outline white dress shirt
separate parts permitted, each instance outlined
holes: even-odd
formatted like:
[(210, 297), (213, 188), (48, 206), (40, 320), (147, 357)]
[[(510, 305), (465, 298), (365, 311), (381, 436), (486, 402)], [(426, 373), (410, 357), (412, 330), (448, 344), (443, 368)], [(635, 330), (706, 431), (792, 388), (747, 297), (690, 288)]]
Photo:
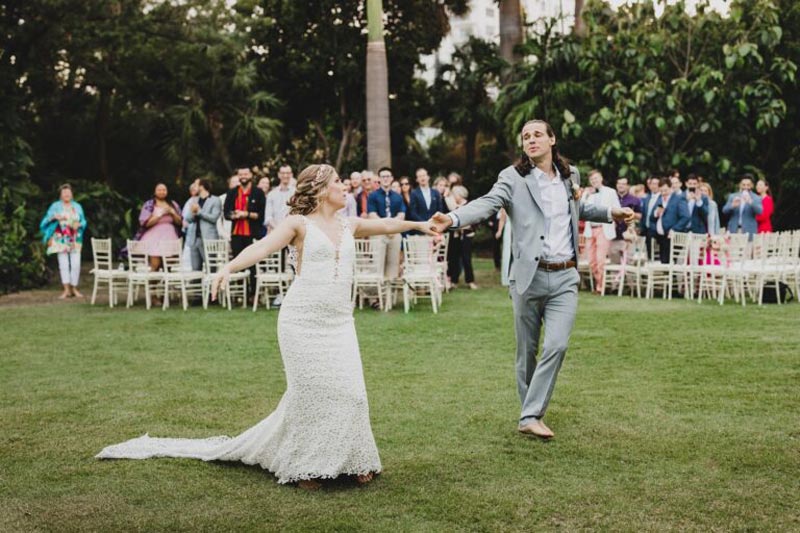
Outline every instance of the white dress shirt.
[(278, 224), (285, 219), (288, 214), (289, 208), (287, 204), (288, 200), (294, 195), (295, 189), (290, 186), (285, 189), (278, 187), (271, 190), (268, 194), (266, 199), (265, 214), (265, 226), (277, 227)]
[(532, 178), (536, 180), (541, 193), (545, 223), (545, 237), (541, 254), (542, 260), (546, 262), (562, 262), (572, 260), (575, 255), (571, 232), (571, 216), (569, 210), (569, 200), (566, 188), (557, 169), (553, 178), (551, 178), (538, 168), (534, 167)]
[(665, 235), (665, 233), (662, 222), (664, 212), (665, 212), (668, 205), (674, 193), (670, 193), (666, 201), (662, 201), (662, 206), (663, 208), (661, 216), (658, 217), (657, 224), (656, 228), (659, 235)]
[(422, 194), (426, 204), (426, 208), (430, 210), (431, 202), (431, 191), (429, 187), (420, 187), (420, 190)]

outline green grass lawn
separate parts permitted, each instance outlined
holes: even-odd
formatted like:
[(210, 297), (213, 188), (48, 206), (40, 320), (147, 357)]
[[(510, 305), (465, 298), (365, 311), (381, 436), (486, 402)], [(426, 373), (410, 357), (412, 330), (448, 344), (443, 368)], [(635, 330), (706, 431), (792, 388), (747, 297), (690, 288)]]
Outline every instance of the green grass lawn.
[(374, 432), (386, 472), (365, 489), (340, 481), (315, 494), (277, 484), (269, 473), (256, 467), (189, 460), (101, 461), (92, 458), (103, 446), (141, 435), (198, 437), (236, 434), (262, 420), (276, 405), (286, 386), (276, 343), (276, 311), (113, 309), (78, 303), (0, 307), (0, 531), (242, 530), (351, 531), (530, 531), (537, 529), (665, 530), (799, 530), (800, 518), (800, 305), (760, 307), (639, 300), (583, 294), (570, 348), (546, 419), (557, 438), (545, 444), (516, 433), (518, 407), (513, 373), (514, 341), (511, 306), (505, 290), (490, 281), (495, 275), (481, 262), (481, 291), (458, 290), (447, 296), (439, 316), (422, 303), (411, 314), (356, 311)]

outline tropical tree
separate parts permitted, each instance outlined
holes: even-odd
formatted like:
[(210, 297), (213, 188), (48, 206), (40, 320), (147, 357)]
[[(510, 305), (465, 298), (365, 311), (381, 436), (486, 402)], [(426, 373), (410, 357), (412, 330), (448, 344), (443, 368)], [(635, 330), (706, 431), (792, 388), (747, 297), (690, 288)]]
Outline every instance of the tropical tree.
[(367, 160), (368, 168), (379, 168), (383, 166), (391, 166), (391, 149), (388, 80), (388, 71), (385, 45), (383, 35), (383, 12), (381, 0), (367, 0), (368, 38), (366, 57), (366, 112)]

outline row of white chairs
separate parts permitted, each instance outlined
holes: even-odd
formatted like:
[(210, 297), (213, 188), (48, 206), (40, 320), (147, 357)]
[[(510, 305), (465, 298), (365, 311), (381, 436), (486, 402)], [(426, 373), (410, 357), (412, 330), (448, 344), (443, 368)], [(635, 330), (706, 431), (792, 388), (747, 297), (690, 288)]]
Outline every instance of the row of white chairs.
[(648, 258), (644, 237), (639, 237), (624, 249), (620, 264), (606, 263), (601, 294), (605, 294), (606, 289), (615, 289), (620, 297), (626, 287), (638, 297), (652, 298), (659, 290), (663, 299), (671, 299), (675, 290), (680, 290), (688, 299), (713, 299), (722, 305), (728, 297), (744, 305), (749, 301), (762, 305), (765, 289), (772, 287), (778, 296), (777, 301), (781, 304), (780, 285), (785, 284), (793, 289), (796, 295), (800, 290), (800, 230), (777, 233), (757, 234), (750, 241), (747, 234), (727, 234), (713, 235), (682, 233), (673, 233), (670, 238), (670, 253), (668, 264), (654, 260), (655, 246)]
[(433, 313), (438, 313), (442, 300), (442, 294), (446, 291), (447, 253), (449, 242), (449, 234), (439, 238), (424, 236), (408, 236), (403, 238), (402, 245), (403, 257), (401, 278), (394, 280), (385, 277), (385, 259), (386, 247), (381, 237), (356, 240), (356, 251), (354, 280), (353, 301), (363, 308), (364, 300), (372, 298), (377, 300), (381, 309), (388, 311), (395, 305), (399, 292), (403, 297), (404, 309), (406, 313), (422, 298), (430, 299)]
[[(163, 264), (161, 270), (153, 271), (150, 266), (149, 244), (131, 240), (127, 241), (127, 267), (114, 268), (112, 240), (92, 238), (94, 284), (91, 301), (93, 306), (102, 285), (107, 289), (109, 307), (119, 304), (119, 294), (125, 290), (127, 294), (126, 304), (129, 308), (138, 300), (140, 291), (144, 293), (145, 307), (150, 310), (154, 296), (163, 298), (162, 309), (168, 309), (172, 295), (179, 297), (184, 311), (188, 308), (189, 298), (199, 296), (202, 300), (204, 308), (208, 307), (211, 284), (216, 273), (231, 259), (229, 242), (222, 240), (207, 240), (203, 242), (205, 260), (202, 271), (187, 270), (181, 262), (182, 240), (161, 241), (158, 245)], [(398, 294), (402, 294), (405, 313), (422, 298), (430, 299), (434, 313), (438, 312), (446, 284), (446, 261), (449, 236), (438, 239), (426, 236), (410, 236), (403, 239), (403, 268), (401, 277), (396, 280), (386, 279), (384, 269), (386, 248), (382, 238), (357, 239), (353, 291), (353, 301), (362, 309), (365, 299), (376, 298), (381, 309), (388, 311), (397, 303)], [(284, 296), (294, 277), (281, 252), (275, 252), (255, 265), (255, 295), (252, 308), (255, 312), (261, 303), (269, 310), (273, 296)], [(232, 274), (228, 287), (220, 287), (221, 300), (228, 309), (232, 309), (234, 299), (240, 299), (245, 308), (249, 274), (249, 270)]]

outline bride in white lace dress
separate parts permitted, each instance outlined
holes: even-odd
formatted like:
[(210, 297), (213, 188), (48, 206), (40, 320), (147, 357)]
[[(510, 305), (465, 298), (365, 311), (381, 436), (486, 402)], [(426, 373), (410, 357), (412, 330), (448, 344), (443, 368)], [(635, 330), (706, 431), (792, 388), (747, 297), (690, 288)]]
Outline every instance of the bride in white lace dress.
[(432, 235), (429, 222), (410, 222), (394, 218), (378, 219), (343, 218), (337, 213), (346, 203), (345, 189), (335, 170), (330, 165), (310, 165), (299, 174), (295, 196), (290, 201), (290, 216), (266, 237), (246, 248), (215, 278), (212, 290), (214, 295), (231, 273), (248, 268), (264, 257), (289, 245), (296, 262), (297, 276), (283, 300), (278, 317), (278, 339), (287, 381), (287, 389), (274, 412), (256, 425), (235, 437), (220, 436), (203, 439), (153, 438), (147, 435), (105, 448), (96, 457), (140, 459), (155, 457), (180, 457), (213, 460), (237, 461), (261, 467), (275, 474), (279, 483), (296, 482), (305, 489), (320, 488), (319, 480), (344, 475), (355, 475), (360, 483), (368, 483), (382, 468), (370, 424), (367, 398), (354, 322), (351, 295), (355, 253), (354, 238), (416, 230)]

